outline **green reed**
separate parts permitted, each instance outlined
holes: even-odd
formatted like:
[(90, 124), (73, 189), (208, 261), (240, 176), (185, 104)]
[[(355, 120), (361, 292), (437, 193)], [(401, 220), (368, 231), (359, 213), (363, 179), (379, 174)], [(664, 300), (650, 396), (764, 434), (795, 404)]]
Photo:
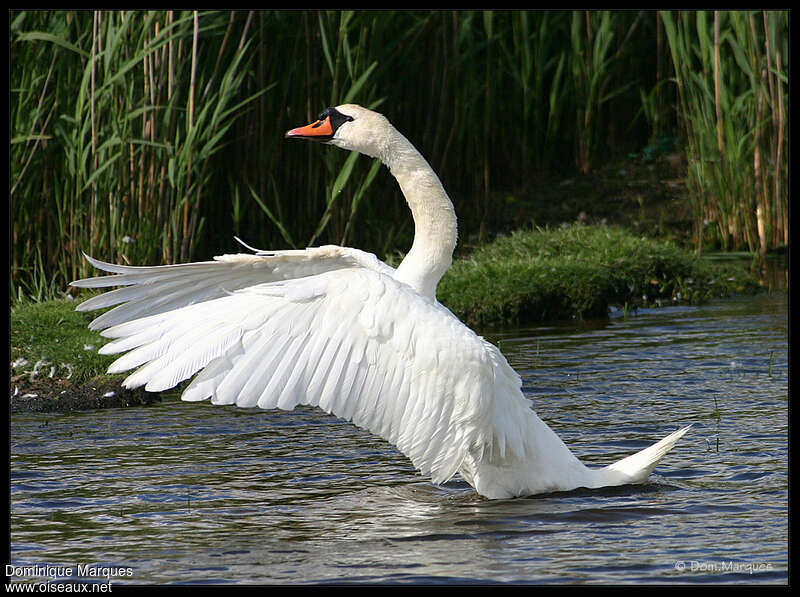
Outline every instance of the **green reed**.
[[(603, 109), (608, 102), (618, 95), (624, 93), (635, 81), (620, 79), (619, 69), (630, 61), (632, 46), (626, 42), (635, 31), (644, 15), (641, 11), (631, 23), (624, 13), (614, 13), (610, 11), (573, 11), (570, 31), (573, 51), (570, 62), (577, 99), (575, 103), (576, 113), (577, 166), (582, 173), (586, 174), (591, 170), (592, 162), (598, 155), (599, 140), (608, 129), (599, 120), (604, 116)], [(614, 38), (627, 29), (623, 43), (617, 43)]]
[(788, 48), (788, 11), (686, 11), (675, 14), (664, 10), (661, 14), (670, 47), (680, 99), (681, 120), (684, 127), (689, 168), (687, 184), (694, 209), (698, 247), (708, 240), (716, 240), (723, 249), (746, 248), (761, 254), (788, 241), (788, 161), (786, 153), (788, 82), (785, 65)]
[[(19, 13), (12, 24), (15, 81), (12, 90), (15, 108), (15, 131), (30, 131), (27, 135), (12, 136), (12, 217), (14, 225), (12, 276), (28, 266), (27, 256), (35, 247), (44, 248), (48, 262), (42, 269), (62, 284), (87, 272), (80, 251), (126, 262), (189, 260), (203, 223), (201, 204), (210, 175), (210, 160), (224, 145), (227, 132), (252, 98), (240, 99), (239, 91), (246, 76), (250, 44), (247, 25), (235, 27), (234, 19), (222, 14), (204, 18), (201, 31), (199, 13), (98, 12)], [(35, 66), (48, 63), (48, 76), (42, 79)], [(199, 73), (198, 54), (209, 68)], [(197, 46), (201, 34), (210, 42)]]

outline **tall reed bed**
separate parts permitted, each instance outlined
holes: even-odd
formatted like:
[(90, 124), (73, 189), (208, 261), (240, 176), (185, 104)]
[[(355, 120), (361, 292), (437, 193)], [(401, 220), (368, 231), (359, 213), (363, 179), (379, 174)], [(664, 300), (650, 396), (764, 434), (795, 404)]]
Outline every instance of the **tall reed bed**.
[[(284, 130), (310, 121), (326, 106), (352, 101), (384, 112), (432, 162), (457, 206), (461, 239), (482, 238), (495, 229), (507, 192), (525, 196), (538, 173), (589, 172), (610, 156), (642, 149), (657, 126), (664, 129), (677, 125), (667, 89), (666, 45), (658, 45), (660, 21), (655, 11), (40, 11), (11, 13), (11, 123), (12, 297), (45, 297), (88, 272), (81, 251), (109, 260), (134, 263), (172, 263), (237, 250), (234, 234), (253, 245), (272, 248), (347, 242), (386, 256), (409, 246), (414, 227), (396, 184), (376, 160), (282, 138)], [(755, 51), (768, 66), (760, 114), (767, 115), (768, 100), (784, 98), (782, 123), (786, 118), (785, 52), (785, 19), (769, 12), (767, 19), (774, 32), (770, 52), (748, 44), (742, 52)], [(786, 163), (786, 141), (774, 138), (763, 115), (758, 133), (762, 149), (761, 178), (773, 170), (767, 155)], [(655, 109), (643, 112), (643, 97), (653, 97), (653, 90), (665, 91)], [(785, 176), (777, 186), (771, 179), (760, 186), (785, 193)], [(765, 209), (772, 223), (780, 212), (770, 204)]]
[(698, 249), (706, 241), (717, 240), (723, 249), (744, 248), (764, 255), (767, 250), (788, 243), (788, 168), (787, 136), (788, 128), (788, 11), (698, 11), (674, 13), (666, 11), (661, 13), (672, 57), (680, 100), (679, 115), (685, 134), (689, 167), (687, 182), (696, 222)]
[(48, 279), (59, 286), (86, 272), (80, 251), (128, 262), (189, 260), (205, 223), (202, 201), (207, 200), (214, 156), (228, 143), (231, 126), (256, 95), (242, 99), (242, 89), (252, 58), (252, 14), (240, 19), (222, 13), (202, 16), (198, 12), (21, 12), (12, 19), (12, 283), (18, 281), (17, 292), (32, 291), (30, 280)]
[(369, 37), (384, 21), (374, 18), (369, 28), (352, 12), (323, 13), (232, 11), (40, 11), (11, 13), (12, 296), (41, 298), (89, 271), (80, 253), (85, 252), (113, 261), (136, 263), (168, 263), (208, 257), (221, 249), (234, 249), (233, 233), (255, 242), (282, 246), (347, 238), (348, 212), (354, 213), (378, 167), (373, 165), (360, 177), (345, 208), (340, 192), (354, 170), (355, 159), (340, 155), (315, 153), (312, 147), (285, 147), (281, 130), (309, 119), (332, 101), (356, 101), (376, 106), (366, 82), (377, 67)]

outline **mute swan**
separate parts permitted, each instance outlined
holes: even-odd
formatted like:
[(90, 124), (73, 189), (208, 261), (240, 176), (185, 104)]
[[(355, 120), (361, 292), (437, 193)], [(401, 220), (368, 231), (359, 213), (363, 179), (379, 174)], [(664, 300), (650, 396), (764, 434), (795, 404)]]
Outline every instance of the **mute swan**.
[(90, 327), (115, 340), (101, 347), (101, 354), (126, 353), (109, 367), (110, 374), (137, 368), (124, 382), (124, 387), (164, 391), (200, 372), (182, 393), (182, 399), (250, 407), (291, 409), (300, 404), (313, 405), (373, 432), (398, 447), (432, 483), (443, 483), (458, 473), (484, 497), (498, 498), (644, 482), (657, 463), (690, 427), (678, 430), (648, 448), (604, 468), (587, 468), (537, 415), (521, 391), (521, 381), (498, 349), (468, 328), (435, 299), (436, 286), (451, 263), (457, 232), (454, 208), (437, 176), (421, 154), (382, 115), (354, 104), (325, 109), (314, 123), (287, 131), (286, 137), (319, 141), (381, 159), (397, 180), (414, 217), (415, 235), (411, 249), (396, 270), (364, 251), (336, 246), (216, 256), (213, 261), (149, 267), (119, 266), (85, 256), (95, 268), (115, 274), (72, 282), (73, 287), (125, 287), (89, 299), (76, 307), (80, 312), (119, 305), (91, 321)]

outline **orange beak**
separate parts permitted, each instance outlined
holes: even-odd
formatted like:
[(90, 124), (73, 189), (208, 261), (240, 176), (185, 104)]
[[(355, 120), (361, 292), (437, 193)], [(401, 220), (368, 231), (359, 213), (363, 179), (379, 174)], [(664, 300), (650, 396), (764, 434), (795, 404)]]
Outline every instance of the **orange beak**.
[(334, 132), (332, 127), (330, 115), (324, 118), (308, 125), (292, 129), (285, 133), (286, 138), (292, 137), (305, 138), (316, 140), (328, 140), (332, 137)]

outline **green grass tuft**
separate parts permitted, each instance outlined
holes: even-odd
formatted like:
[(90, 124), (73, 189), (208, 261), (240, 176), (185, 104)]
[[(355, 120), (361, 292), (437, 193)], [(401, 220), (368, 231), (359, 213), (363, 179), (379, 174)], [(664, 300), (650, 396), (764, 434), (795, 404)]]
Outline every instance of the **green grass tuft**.
[(467, 324), (476, 327), (517, 324), (544, 320), (606, 317), (611, 306), (627, 309), (670, 303), (694, 303), (739, 291), (754, 291), (758, 286), (745, 272), (700, 259), (690, 251), (669, 243), (637, 236), (620, 228), (576, 225), (559, 228), (519, 231), (480, 248), (464, 259), (456, 260), (439, 285), (439, 300)]
[(97, 314), (76, 312), (75, 308), (79, 301), (63, 299), (34, 303), (21, 303), (12, 307), (10, 314), (10, 355), (12, 363), (12, 376), (34, 371), (36, 363), (40, 364), (37, 376), (48, 377), (54, 366), (54, 378), (67, 379), (77, 384), (104, 375), (114, 356), (98, 355), (97, 350), (106, 342), (99, 333), (88, 329), (88, 324)]

